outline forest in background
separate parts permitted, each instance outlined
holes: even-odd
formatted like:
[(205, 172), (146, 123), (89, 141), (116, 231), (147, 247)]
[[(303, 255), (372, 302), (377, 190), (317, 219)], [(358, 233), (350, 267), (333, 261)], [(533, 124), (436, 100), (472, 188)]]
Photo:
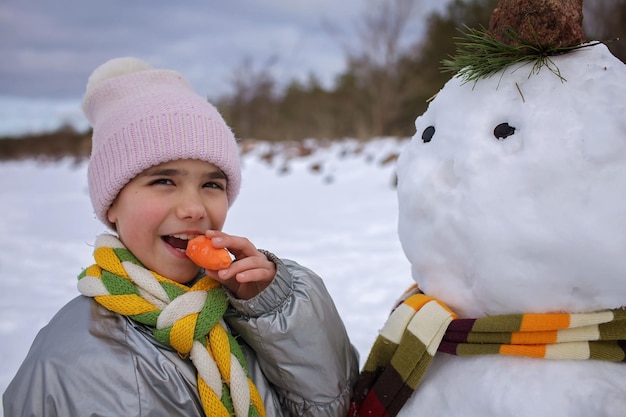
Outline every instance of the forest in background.
[[(357, 41), (356, 46), (344, 46), (346, 70), (338, 75), (332, 87), (323, 87), (313, 73), (305, 83), (294, 81), (286, 84), (272, 75), (272, 57), (259, 67), (248, 59), (233, 71), (232, 92), (214, 102), (239, 139), (275, 142), (300, 141), (310, 138), (325, 140), (352, 138), (363, 140), (384, 136), (407, 137), (414, 135), (414, 119), (426, 110), (429, 99), (435, 95), (453, 74), (442, 71), (441, 62), (455, 53), (455, 42), (466, 28), (488, 27), (489, 17), (499, 0), (452, 0), (443, 12), (424, 17), (417, 13), (418, 0), (378, 0), (358, 19), (359, 25), (353, 28)], [(77, 132), (67, 125), (54, 132), (16, 138), (0, 138), (0, 161), (26, 159), (55, 160), (70, 157), (78, 161), (88, 158), (91, 149), (90, 132)], [(626, 63), (626, 0), (594, 0), (584, 3), (584, 28), (588, 39), (604, 41), (615, 56)], [(406, 46), (401, 46), (403, 32), (412, 19), (426, 19), (425, 36)]]

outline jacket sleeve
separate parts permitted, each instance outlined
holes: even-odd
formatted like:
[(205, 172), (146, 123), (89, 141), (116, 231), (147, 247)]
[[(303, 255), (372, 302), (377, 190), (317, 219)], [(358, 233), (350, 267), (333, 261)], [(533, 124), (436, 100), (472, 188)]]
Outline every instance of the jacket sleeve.
[(4, 417), (17, 417), (122, 416), (127, 417), (204, 416), (196, 385), (196, 372), (190, 361), (184, 360), (175, 352), (157, 345), (150, 333), (144, 333), (140, 326), (125, 317), (109, 311), (90, 298), (78, 296), (59, 311), (48, 325), (39, 332), (27, 356), (3, 396)]
[(321, 278), (311, 271), (290, 260), (281, 260), (271, 253), (263, 251), (276, 265), (277, 271), (275, 279), (262, 293), (250, 300), (240, 300), (230, 296), (233, 308), (225, 318), (233, 330), (241, 336), (256, 353), (259, 364), (265, 376), (274, 387), (285, 407), (294, 416), (347, 416), (352, 385), (358, 376), (358, 354), (350, 342), (345, 327)]

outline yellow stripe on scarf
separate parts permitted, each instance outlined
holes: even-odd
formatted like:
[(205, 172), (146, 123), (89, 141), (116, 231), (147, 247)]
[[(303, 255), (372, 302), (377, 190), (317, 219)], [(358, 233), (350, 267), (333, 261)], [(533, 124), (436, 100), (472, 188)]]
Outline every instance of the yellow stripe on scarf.
[(203, 408), (207, 417), (231, 417), (230, 412), (222, 405), (221, 400), (215, 393), (207, 384), (202, 378), (198, 378), (198, 389), (200, 396)]
[(170, 342), (173, 348), (183, 354), (188, 354), (191, 350), (194, 341), (193, 337), (189, 337), (190, 334), (193, 335), (197, 319), (197, 314), (193, 314), (178, 320), (172, 327), (170, 334)]
[(93, 297), (97, 302), (109, 310), (119, 313), (119, 314), (131, 316), (150, 312), (159, 311), (156, 307), (139, 296), (134, 294), (125, 294), (121, 295), (113, 295), (99, 296)]
[(220, 326), (216, 326), (210, 331), (209, 336), (211, 351), (221, 373), (227, 383), (230, 384), (231, 360), (231, 354), (230, 349), (227, 348), (229, 345), (228, 337), (225, 330)]
[(110, 272), (113, 274), (127, 278), (129, 277), (124, 267), (112, 248), (108, 247), (97, 247), (94, 252), (94, 258), (98, 266), (105, 270)]

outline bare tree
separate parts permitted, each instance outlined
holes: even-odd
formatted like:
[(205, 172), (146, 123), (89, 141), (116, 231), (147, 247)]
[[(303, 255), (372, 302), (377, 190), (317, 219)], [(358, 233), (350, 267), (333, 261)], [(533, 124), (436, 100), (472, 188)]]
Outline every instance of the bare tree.
[(390, 124), (401, 103), (402, 90), (396, 75), (397, 63), (401, 53), (400, 44), (403, 33), (414, 12), (415, 4), (414, 0), (382, 0), (372, 7), (362, 20), (362, 24), (358, 28), (358, 34), (365, 48), (364, 52), (366, 61), (369, 65), (363, 68), (369, 73), (364, 74), (365, 79), (369, 81), (370, 93), (372, 100), (371, 115), (372, 127), (372, 135), (376, 136), (389, 133)]
[(401, 46), (403, 37), (408, 25), (416, 15), (417, 0), (368, 0), (364, 13), (356, 22), (353, 28), (356, 46), (345, 39), (346, 35), (327, 22), (331, 34), (338, 38), (346, 54), (348, 70), (356, 79), (362, 95), (359, 99), (367, 102), (366, 111), (354, 129), (364, 135), (372, 137), (390, 133), (389, 128), (402, 100), (402, 88), (396, 75), (397, 65), (403, 53)]
[(382, 68), (389, 68), (397, 62), (400, 52), (400, 42), (404, 31), (413, 16), (415, 8), (415, 0), (369, 0), (370, 5), (362, 19), (357, 23), (356, 30), (358, 38), (361, 42), (364, 56), (375, 66)]
[(276, 61), (276, 57), (271, 57), (259, 68), (255, 68), (253, 60), (249, 57), (245, 57), (239, 66), (233, 72), (231, 81), (232, 95), (220, 101), (219, 106), (229, 124), (239, 138), (246, 138), (259, 137), (265, 135), (268, 128), (272, 126), (275, 118), (276, 102), (274, 95), (276, 83), (271, 73), (271, 67)]
[(613, 54), (626, 63), (626, 0), (592, 0), (584, 3), (584, 25), (585, 31), (588, 37), (605, 42)]

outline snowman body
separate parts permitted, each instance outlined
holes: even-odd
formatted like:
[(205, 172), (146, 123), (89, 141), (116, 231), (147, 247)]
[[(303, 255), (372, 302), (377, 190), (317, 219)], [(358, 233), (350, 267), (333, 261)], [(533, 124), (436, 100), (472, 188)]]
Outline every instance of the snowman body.
[[(490, 77), (467, 83), (456, 77), (450, 80), (416, 122), (416, 133), (398, 159), (399, 238), (411, 266), (413, 277), (423, 292), (444, 302), (461, 317), (474, 318), (503, 314), (592, 312), (626, 306), (626, 65), (612, 55), (604, 45), (599, 44), (551, 58), (543, 68), (533, 70), (532, 63), (510, 67)], [(501, 356), (459, 357), (438, 353), (418, 388), (401, 411), (399, 416), (467, 416), (626, 416), (626, 364), (597, 361), (552, 360)]]

